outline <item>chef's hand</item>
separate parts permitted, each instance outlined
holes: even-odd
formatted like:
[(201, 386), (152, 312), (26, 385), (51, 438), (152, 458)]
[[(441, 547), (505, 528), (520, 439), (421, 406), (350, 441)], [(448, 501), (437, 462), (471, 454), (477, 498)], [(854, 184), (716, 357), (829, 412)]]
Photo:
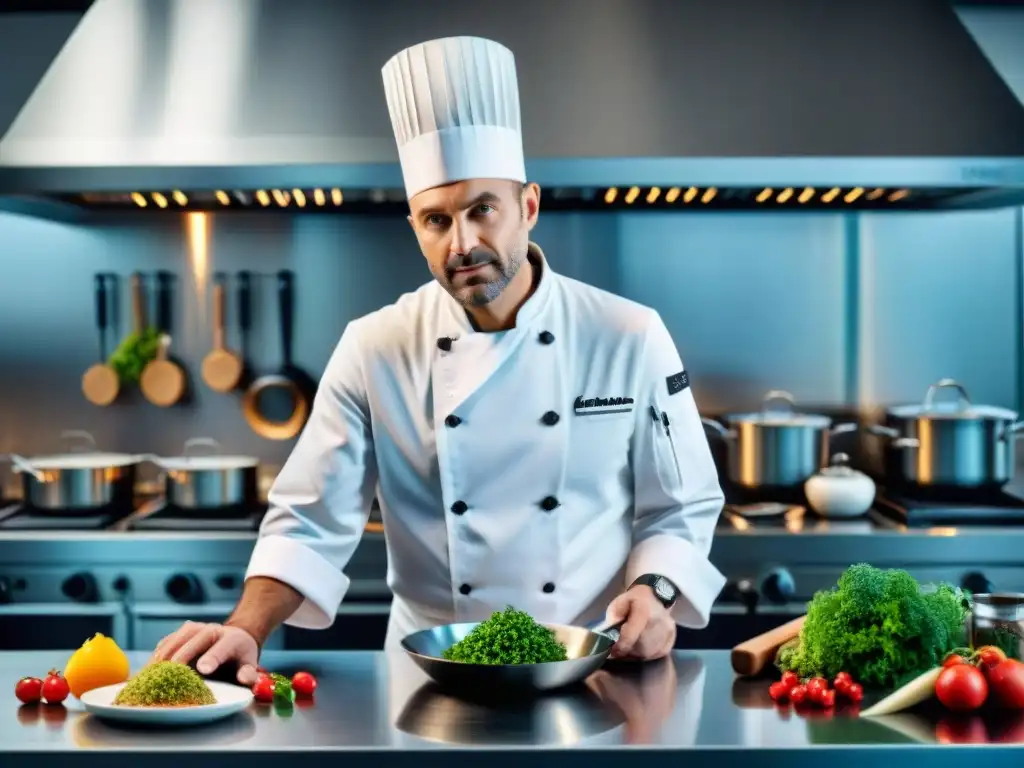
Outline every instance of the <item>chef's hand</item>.
[(209, 675), (219, 667), (229, 662), (237, 662), (237, 681), (244, 685), (251, 686), (257, 681), (259, 648), (253, 636), (241, 627), (210, 623), (201, 623), (188, 621), (178, 630), (159, 641), (148, 663), (167, 660), (188, 664), (198, 657), (196, 668), (200, 674)]
[(621, 627), (619, 640), (611, 648), (610, 658), (619, 659), (654, 660), (665, 657), (673, 650), (676, 637), (676, 624), (669, 611), (657, 597), (650, 586), (639, 583), (614, 599), (608, 608), (606, 616), (609, 621), (615, 622), (625, 619), (625, 624)]

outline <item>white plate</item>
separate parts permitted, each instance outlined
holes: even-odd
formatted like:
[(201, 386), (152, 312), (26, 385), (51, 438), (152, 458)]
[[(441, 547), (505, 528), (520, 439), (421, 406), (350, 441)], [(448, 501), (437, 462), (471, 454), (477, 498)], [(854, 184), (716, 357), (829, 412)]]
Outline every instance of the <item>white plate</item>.
[(118, 693), (127, 683), (122, 683), (95, 689), (82, 694), (81, 701), (86, 711), (104, 719), (140, 724), (162, 725), (191, 725), (207, 723), (225, 718), (244, 710), (253, 699), (251, 690), (242, 686), (207, 680), (207, 684), (216, 700), (214, 704), (189, 707), (146, 707), (114, 705), (113, 701)]

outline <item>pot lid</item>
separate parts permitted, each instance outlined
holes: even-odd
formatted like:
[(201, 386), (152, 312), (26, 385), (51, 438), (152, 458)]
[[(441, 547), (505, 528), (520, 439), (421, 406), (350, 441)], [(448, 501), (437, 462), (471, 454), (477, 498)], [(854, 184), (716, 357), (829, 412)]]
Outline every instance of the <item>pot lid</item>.
[(790, 393), (780, 390), (771, 390), (763, 397), (761, 410), (756, 412), (733, 414), (728, 417), (731, 423), (743, 422), (763, 426), (783, 426), (825, 428), (829, 427), (833, 421), (830, 417), (819, 414), (798, 413), (794, 409), (794, 398)]
[(138, 463), (142, 460), (140, 456), (131, 454), (94, 452), (57, 454), (32, 457), (21, 457), (22, 461), (38, 470), (57, 469), (96, 469), (110, 467), (120, 467)]
[(242, 469), (259, 466), (259, 459), (255, 457), (239, 455), (215, 455), (213, 456), (197, 456), (155, 457), (154, 462), (167, 470), (178, 471), (225, 470)]
[(820, 470), (816, 475), (823, 476), (831, 480), (844, 479), (860, 479), (865, 478), (870, 480), (866, 474), (849, 466), (849, 456), (845, 453), (839, 452), (832, 456), (830, 465)]
[[(211, 438), (201, 437), (186, 440), (181, 456), (165, 457), (152, 456), (151, 460), (166, 470), (177, 471), (190, 471), (243, 469), (258, 466), (260, 460), (255, 456), (235, 455), (224, 455), (219, 453), (221, 447), (219, 442)], [(195, 455), (189, 453), (198, 446), (205, 446), (217, 452), (213, 454)]]
[[(918, 404), (907, 404), (889, 408), (887, 413), (898, 418), (962, 419), (967, 420), (989, 419), (1015, 421), (1018, 414), (1012, 410), (995, 406), (972, 404), (966, 389), (953, 379), (943, 379), (930, 386), (922, 402)], [(937, 399), (939, 391), (944, 389), (955, 390), (957, 395), (956, 399)]]

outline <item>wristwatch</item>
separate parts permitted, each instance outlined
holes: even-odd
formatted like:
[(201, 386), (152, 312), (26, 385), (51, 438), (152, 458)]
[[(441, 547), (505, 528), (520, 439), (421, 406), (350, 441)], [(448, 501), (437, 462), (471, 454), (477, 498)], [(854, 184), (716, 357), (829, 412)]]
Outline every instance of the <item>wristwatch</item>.
[(671, 608), (678, 597), (679, 591), (670, 580), (657, 574), (646, 574), (637, 578), (630, 587), (642, 584), (651, 587), (655, 595), (662, 603), (667, 608)]

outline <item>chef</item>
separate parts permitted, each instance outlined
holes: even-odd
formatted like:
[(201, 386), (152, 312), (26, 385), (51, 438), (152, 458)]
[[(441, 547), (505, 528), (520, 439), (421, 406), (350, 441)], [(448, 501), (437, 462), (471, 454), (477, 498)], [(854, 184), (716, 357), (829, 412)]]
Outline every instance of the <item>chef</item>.
[(195, 660), (204, 674), (229, 661), (238, 663), (240, 682), (253, 682), (260, 644), (281, 624), (313, 629), (330, 627), (350, 582), (343, 571), (360, 541), (374, 496), (379, 500), (388, 553), (388, 583), (394, 595), (385, 646), (393, 650), (408, 633), (445, 623), (482, 620), (510, 604), (541, 621), (587, 625), (605, 619), (626, 619), (612, 656), (657, 659), (673, 649), (677, 625), (702, 629), (725, 579), (707, 558), (724, 499), (685, 368), (664, 323), (656, 311), (558, 274), (529, 235), (540, 215), (540, 189), (525, 176), (514, 54), (496, 42), (471, 36), (431, 40), (399, 52), (383, 66), (384, 90), (397, 143), (413, 230), (434, 279), (390, 305), (349, 323), (326, 366), (307, 425), (275, 482), (238, 605), (225, 624), (188, 624), (159, 642), (153, 659)]

